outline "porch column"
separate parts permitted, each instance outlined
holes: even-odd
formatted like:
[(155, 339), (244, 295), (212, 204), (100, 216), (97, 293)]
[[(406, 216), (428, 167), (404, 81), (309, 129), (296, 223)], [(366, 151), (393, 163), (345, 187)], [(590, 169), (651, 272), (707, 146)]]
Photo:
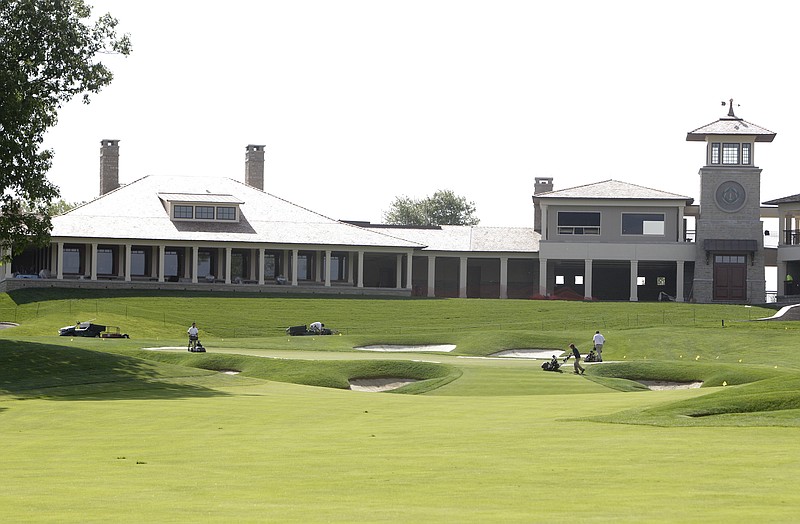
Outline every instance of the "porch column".
[(406, 274), (406, 282), (405, 289), (409, 290), (413, 290), (413, 285), (412, 281), (413, 275), (413, 251), (409, 251), (406, 256), (407, 261)]
[(199, 249), (196, 245), (192, 247), (192, 283), (198, 283), (198, 276), (199, 254)]
[(353, 252), (348, 251), (347, 254), (347, 280), (348, 284), (352, 285), (354, 281), (354, 275)]
[(584, 278), (584, 299), (591, 299), (593, 295), (592, 290), (592, 259), (585, 259)]
[(159, 245), (158, 248), (158, 269), (157, 267), (158, 282), (164, 282), (164, 275), (165, 253), (165, 245)]
[(402, 264), (403, 254), (396, 254), (396, 289), (402, 289)]
[(291, 281), (293, 286), (298, 286), (298, 276), (297, 278), (298, 271), (298, 257), (299, 249), (292, 249), (292, 277)]
[(257, 275), (258, 285), (264, 285), (265, 281), (265, 250), (262, 246), (261, 248), (257, 249), (256, 261), (257, 267)]
[(90, 280), (97, 281), (97, 261), (98, 243), (91, 243), (90, 256), (91, 257), (90, 264)]
[[(13, 275), (11, 268), (12, 264), (10, 259), (9, 261), (3, 263), (2, 270), (4, 279), (11, 279)], [(0, 254), (6, 255), (10, 256), (12, 252), (11, 248), (5, 249), (0, 250)]]
[(232, 247), (224, 247), (225, 257), (225, 283), (230, 285), (231, 281), (231, 269), (232, 251)]
[(684, 297), (683, 293), (684, 287), (684, 266), (685, 262), (679, 260), (676, 264), (676, 302), (684, 302)]
[(332, 254), (331, 250), (326, 250), (325, 252), (324, 269), (325, 273), (324, 284), (327, 288), (331, 286), (331, 258)]
[(459, 272), (459, 298), (467, 298), (467, 257), (461, 255), (460, 259)]
[(364, 287), (363, 275), (364, 273), (364, 251), (358, 251), (358, 260), (357, 283), (357, 287), (362, 288)]
[(638, 301), (638, 261), (632, 259), (630, 269), (630, 301)]
[(56, 278), (59, 280), (63, 280), (63, 264), (64, 242), (57, 242), (56, 262), (57, 270), (57, 274)]
[(132, 257), (132, 244), (126, 244), (123, 246), (124, 252), (124, 279), (127, 283), (131, 281), (132, 273), (131, 265)]
[(548, 295), (547, 289), (548, 281), (548, 276), (547, 272), (548, 260), (545, 258), (539, 258), (539, 295), (544, 296)]
[(500, 281), (499, 298), (504, 299), (508, 298), (508, 261), (508, 257), (500, 257)]
[(427, 280), (427, 297), (435, 297), (435, 283), (436, 257), (433, 255), (428, 255), (427, 258), (428, 263)]

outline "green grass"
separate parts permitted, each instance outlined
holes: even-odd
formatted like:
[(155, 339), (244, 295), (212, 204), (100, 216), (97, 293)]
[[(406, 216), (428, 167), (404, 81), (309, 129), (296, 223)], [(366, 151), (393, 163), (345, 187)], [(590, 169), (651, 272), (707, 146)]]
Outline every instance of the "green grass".
[[(7, 522), (555, 522), (794, 521), (800, 495), (791, 488), (800, 478), (800, 452), (796, 451), (800, 417), (800, 358), (797, 354), (798, 322), (757, 323), (745, 321), (772, 313), (760, 308), (682, 304), (620, 304), (482, 300), (356, 299), (292, 297), (190, 296), (84, 293), (44, 290), (0, 296), (0, 321), (17, 321), (21, 326), (0, 331), (0, 467), (5, 482), (0, 494), (0, 519)], [(481, 358), (509, 348), (563, 348), (572, 340), (585, 351), (594, 329), (602, 329), (608, 341), (603, 365), (589, 365), (586, 376), (542, 372), (537, 361)], [(124, 329), (130, 341), (56, 337), (58, 327), (89, 318)], [(454, 354), (384, 354), (353, 351), (354, 346), (373, 343), (455, 343)], [(388, 395), (345, 391), (349, 379), (382, 376), (414, 378), (420, 381)], [(208, 354), (141, 350), (145, 347), (183, 345), (189, 322), (197, 320)], [(342, 332), (340, 337), (286, 337), (282, 328), (319, 319)], [(645, 391), (637, 380), (704, 381), (700, 390)]]

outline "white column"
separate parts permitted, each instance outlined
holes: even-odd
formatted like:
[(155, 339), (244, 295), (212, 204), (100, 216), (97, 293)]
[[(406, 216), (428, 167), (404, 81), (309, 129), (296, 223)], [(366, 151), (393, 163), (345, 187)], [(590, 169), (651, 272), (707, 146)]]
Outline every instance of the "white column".
[(231, 269), (232, 251), (232, 247), (224, 247), (225, 257), (225, 283), (230, 285), (231, 281)]
[(684, 297), (683, 293), (684, 287), (684, 261), (677, 261), (676, 276), (676, 302), (684, 302)]
[(638, 261), (633, 259), (630, 263), (630, 301), (638, 301)]
[(347, 280), (348, 284), (352, 285), (354, 281), (354, 271), (353, 256), (353, 252), (347, 252)]
[(508, 298), (508, 257), (500, 257), (500, 281), (499, 298), (504, 299)]
[(460, 257), (459, 274), (459, 298), (467, 298), (467, 257)]
[(331, 250), (325, 250), (324, 271), (325, 273), (324, 284), (327, 288), (331, 286), (331, 258), (332, 254)]
[[(6, 279), (11, 279), (13, 275), (11, 267), (12, 267), (12, 263), (10, 259), (9, 261), (3, 263), (2, 267), (3, 273), (3, 277)], [(10, 256), (12, 252), (10, 248), (8, 249), (4, 249), (0, 250), (0, 254), (6, 255)], [(59, 267), (60, 270), (60, 264)]]
[(547, 290), (548, 276), (547, 272), (547, 268), (548, 262), (546, 258), (539, 258), (539, 295), (544, 296), (548, 296)]
[(396, 254), (396, 289), (402, 289), (402, 264), (403, 254)]
[(406, 256), (407, 261), (406, 272), (406, 285), (405, 287), (408, 291), (413, 289), (412, 277), (413, 279), (413, 251), (409, 251)]
[(56, 261), (57, 268), (57, 279), (62, 281), (63, 277), (63, 262), (64, 246), (63, 242), (57, 242), (57, 263)]
[(298, 263), (299, 249), (293, 249), (292, 252), (292, 286), (298, 286), (298, 276), (297, 278), (298, 270)]
[(265, 281), (265, 273), (264, 275), (265, 267), (265, 249), (262, 247), (257, 250), (256, 262), (258, 266), (257, 269), (257, 273), (258, 285), (264, 285)]
[(132, 270), (131, 266), (132, 258), (132, 244), (125, 244), (123, 248), (124, 250), (124, 260), (125, 272), (124, 279), (126, 282), (130, 282), (132, 277)]
[(97, 280), (97, 261), (98, 243), (92, 243), (90, 253), (91, 253), (90, 258), (91, 256), (90, 265), (90, 280)]
[(592, 259), (585, 259), (584, 278), (584, 299), (591, 299), (593, 295), (592, 294)]
[(436, 257), (433, 255), (428, 255), (427, 288), (427, 297), (435, 297), (435, 285)]
[(164, 282), (164, 278), (165, 250), (165, 245), (159, 245), (158, 248), (158, 269), (157, 267), (158, 282)]
[(199, 252), (199, 246), (192, 246), (192, 283), (197, 283), (198, 281)]
[(364, 273), (364, 251), (358, 251), (358, 259), (357, 282), (357, 287), (362, 288), (364, 287), (363, 275)]

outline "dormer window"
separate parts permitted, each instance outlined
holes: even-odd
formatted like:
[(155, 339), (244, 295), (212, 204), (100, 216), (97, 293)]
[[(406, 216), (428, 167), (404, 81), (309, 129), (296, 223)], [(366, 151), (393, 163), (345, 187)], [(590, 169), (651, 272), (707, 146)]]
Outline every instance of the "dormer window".
[(722, 163), (725, 165), (735, 165), (739, 163), (739, 143), (723, 143), (722, 148)]
[(165, 208), (173, 221), (218, 222), (238, 222), (240, 215), (240, 206), (243, 202), (232, 195), (210, 194), (174, 194), (160, 193), (159, 196)]

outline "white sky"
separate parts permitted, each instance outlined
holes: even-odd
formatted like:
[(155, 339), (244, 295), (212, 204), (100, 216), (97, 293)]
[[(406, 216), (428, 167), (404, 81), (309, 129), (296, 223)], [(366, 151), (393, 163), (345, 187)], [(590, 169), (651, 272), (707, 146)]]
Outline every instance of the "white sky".
[(535, 176), (553, 176), (556, 190), (611, 178), (698, 198), (704, 144), (685, 141), (686, 133), (727, 114), (720, 101), (735, 98), (737, 116), (778, 133), (774, 143), (756, 144), (754, 163), (763, 169), (761, 201), (800, 193), (791, 154), (800, 139), (796, 53), (800, 43), (796, 22), (799, 8), (790, 2), (682, 1), (659, 3), (636, 1), (560, 1), (323, 0), (194, 2), (88, 0), (97, 15), (110, 11), (134, 42), (130, 58), (104, 57), (116, 79), (86, 106), (76, 99), (61, 110), (59, 125), (48, 134), (44, 145), (56, 151), (50, 177), (68, 202), (87, 201), (98, 195), (100, 139), (120, 139), (120, 181), (125, 184), (146, 175), (213, 175), (243, 180), (245, 145), (266, 144), (265, 190), (336, 219), (380, 220), (396, 195), (424, 198), (438, 189), (451, 189), (475, 203), (482, 226), (533, 226), (532, 195)]

